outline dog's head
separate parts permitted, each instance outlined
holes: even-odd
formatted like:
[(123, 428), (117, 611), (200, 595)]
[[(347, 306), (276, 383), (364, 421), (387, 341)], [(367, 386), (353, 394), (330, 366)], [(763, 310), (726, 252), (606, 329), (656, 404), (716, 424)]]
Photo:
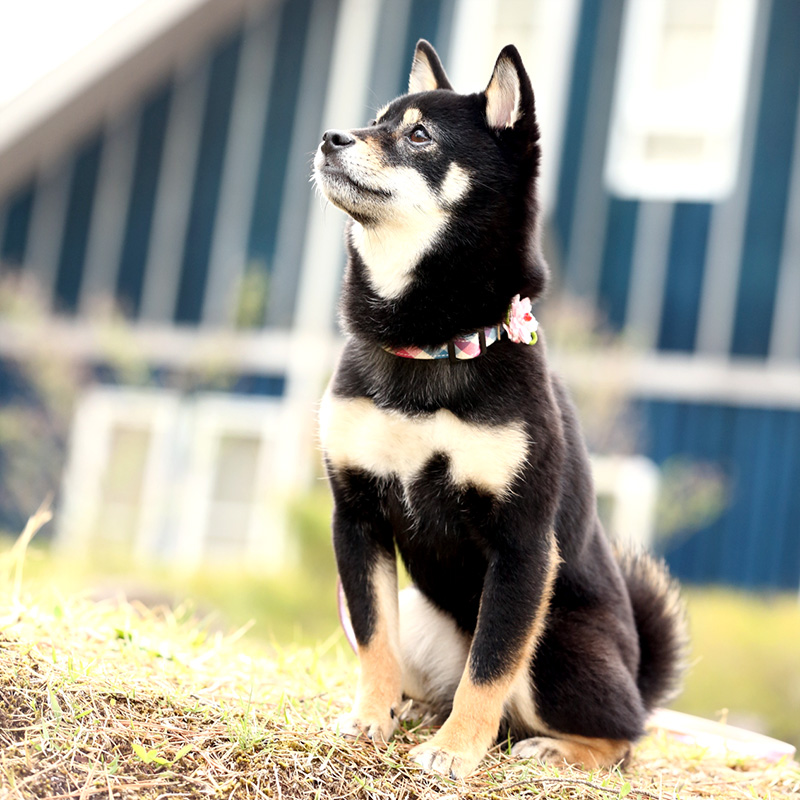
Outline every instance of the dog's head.
[[(316, 182), (326, 197), (361, 224), (370, 225), (448, 210), (465, 197), (489, 173), (502, 184), (503, 160), (530, 157), (535, 168), (537, 133), (531, 85), (516, 48), (510, 45), (501, 52), (486, 91), (476, 95), (455, 94), (434, 48), (423, 39), (417, 45), (409, 81), (409, 92), (381, 109), (368, 128), (326, 131), (314, 159)], [(510, 187), (494, 186), (496, 192)]]
[[(464, 95), (454, 91), (433, 47), (422, 39), (416, 47), (407, 93), (382, 108), (367, 128), (326, 131), (314, 158), (315, 180), (324, 196), (354, 219), (349, 234), (353, 268), (362, 291), (371, 294), (374, 302), (393, 302), (424, 288), (427, 298), (442, 297), (441, 308), (457, 283), (464, 298), (460, 306), (475, 304), (477, 292), (485, 295), (480, 320), (505, 310), (511, 297), (518, 292), (534, 298), (543, 287), (546, 269), (537, 252), (535, 232), (535, 184), (539, 158), (538, 135), (532, 87), (517, 50), (512, 44), (502, 49), (484, 92)], [(495, 290), (496, 298), (486, 295), (487, 286)]]

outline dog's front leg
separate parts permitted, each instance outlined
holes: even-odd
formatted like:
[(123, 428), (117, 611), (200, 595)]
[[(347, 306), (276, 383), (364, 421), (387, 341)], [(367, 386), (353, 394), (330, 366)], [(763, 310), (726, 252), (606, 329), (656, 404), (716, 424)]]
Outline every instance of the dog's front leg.
[(360, 671), (353, 711), (337, 720), (336, 729), (342, 734), (352, 736), (363, 734), (374, 740), (388, 741), (396, 727), (395, 708), (401, 699), (401, 665), (399, 653), (398, 596), (394, 540), (390, 524), (382, 512), (376, 481), (362, 476), (341, 474), (330, 478), (336, 504), (333, 520), (333, 539), (338, 569), (357, 643)]
[(543, 630), (559, 562), (559, 557), (554, 535), (550, 532), (538, 548), (504, 547), (496, 551), (491, 558), (485, 579), (478, 620), (467, 663), (454, 697), (452, 712), (437, 734), (411, 751), (413, 759), (425, 769), (458, 778), (473, 771), (495, 740), (502, 717), (504, 704), (515, 681), (522, 671), (528, 669), (535, 646)]

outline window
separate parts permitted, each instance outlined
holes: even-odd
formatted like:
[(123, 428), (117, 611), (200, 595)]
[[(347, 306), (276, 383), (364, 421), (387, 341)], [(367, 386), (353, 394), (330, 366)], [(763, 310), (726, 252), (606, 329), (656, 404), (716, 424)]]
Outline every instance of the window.
[(628, 0), (623, 26), (606, 166), (606, 179), (611, 191), (620, 196), (647, 199), (710, 201), (721, 199), (732, 191), (736, 178), (757, 1), (753, 0)]
[(94, 389), (84, 395), (76, 410), (71, 433), (69, 461), (65, 472), (62, 507), (59, 524), (59, 539), (62, 544), (68, 541), (70, 548), (87, 552), (91, 549), (98, 558), (111, 563), (122, 563), (152, 550), (160, 535), (160, 523), (166, 510), (171, 440), (177, 419), (178, 399), (173, 393), (135, 390)]
[(137, 427), (118, 422), (111, 428), (108, 442), (107, 467), (99, 483), (98, 511), (95, 526), (94, 537), (110, 545), (120, 545), (129, 551), (135, 542), (140, 522), (140, 509), (144, 500), (144, 487), (148, 454), (153, 436), (151, 430), (145, 427)]
[(189, 396), (158, 389), (94, 388), (86, 392), (75, 413), (70, 448), (70, 457), (64, 480), (64, 500), (58, 537), (62, 548), (94, 553), (108, 563), (124, 563), (131, 559), (172, 561), (189, 570), (204, 562), (224, 564), (250, 564), (271, 569), (283, 567), (290, 556), (285, 543), (282, 507), (270, 494), (276, 472), (274, 443), (279, 427), (279, 402), (261, 398), (205, 393)]
[(276, 442), (280, 428), (280, 406), (276, 400), (209, 393), (197, 396), (192, 402), (185, 461), (182, 470), (185, 486), (178, 522), (175, 555), (183, 564), (191, 567), (205, 561), (217, 564), (254, 563), (268, 570), (277, 570), (293, 557), (284, 536), (283, 502), (272, 495), (278, 472)]

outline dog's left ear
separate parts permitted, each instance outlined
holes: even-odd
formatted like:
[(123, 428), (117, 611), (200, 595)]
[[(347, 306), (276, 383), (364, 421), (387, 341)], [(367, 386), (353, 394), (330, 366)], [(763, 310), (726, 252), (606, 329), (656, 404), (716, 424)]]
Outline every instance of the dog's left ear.
[(513, 45), (507, 45), (498, 56), (491, 79), (485, 91), (486, 107), (485, 113), (487, 125), (492, 129), (501, 132), (508, 129), (523, 130), (534, 132), (536, 128), (534, 96), (530, 80), (518, 51)]
[(432, 45), (424, 39), (420, 39), (416, 46), (409, 79), (408, 94), (439, 89), (453, 90), (438, 55)]

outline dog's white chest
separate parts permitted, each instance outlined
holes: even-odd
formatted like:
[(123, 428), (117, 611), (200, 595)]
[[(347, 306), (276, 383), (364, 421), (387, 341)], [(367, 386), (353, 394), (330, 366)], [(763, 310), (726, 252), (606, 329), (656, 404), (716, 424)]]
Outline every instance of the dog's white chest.
[(474, 486), (500, 496), (507, 494), (526, 461), (529, 443), (523, 424), (483, 425), (465, 422), (446, 410), (439, 410), (433, 414), (410, 416), (378, 408), (371, 400), (364, 398), (349, 399), (334, 397), (328, 392), (323, 399), (320, 414), (320, 438), (328, 459), (337, 467), (359, 468), (382, 477), (397, 477), (405, 486), (414, 480), (433, 457), (442, 454), (448, 458), (451, 480), (459, 487)]

